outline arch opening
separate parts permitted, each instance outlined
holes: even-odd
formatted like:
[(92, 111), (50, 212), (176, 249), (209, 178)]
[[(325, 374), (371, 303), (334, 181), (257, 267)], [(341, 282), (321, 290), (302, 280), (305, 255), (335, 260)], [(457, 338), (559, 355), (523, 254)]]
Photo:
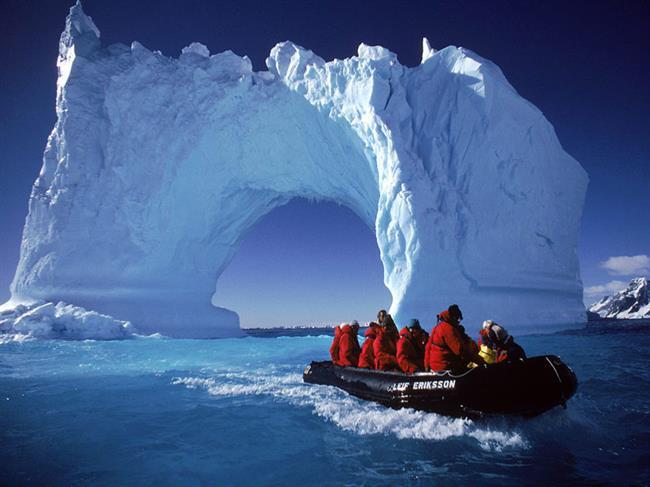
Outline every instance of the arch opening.
[(312, 201), (302, 198), (294, 198), (286, 204), (273, 210), (258, 221), (242, 238), (238, 249), (218, 280), (216, 291), (212, 298), (213, 305), (238, 311), (241, 328), (258, 328), (274, 326), (320, 326), (356, 319), (362, 322), (370, 320), (377, 308), (389, 308), (392, 299), (389, 291), (383, 284), (383, 268), (374, 232), (361, 218), (348, 208), (331, 201)]

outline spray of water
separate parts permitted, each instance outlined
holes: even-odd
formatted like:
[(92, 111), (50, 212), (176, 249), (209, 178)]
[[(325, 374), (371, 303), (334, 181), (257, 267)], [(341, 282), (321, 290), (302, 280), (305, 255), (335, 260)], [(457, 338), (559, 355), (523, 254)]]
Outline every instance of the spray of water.
[(452, 438), (468, 437), (474, 439), (483, 450), (499, 451), (509, 448), (528, 448), (527, 441), (517, 432), (500, 430), (483, 423), (478, 423), (468, 419), (449, 418), (440, 415), (407, 409), (397, 411), (385, 408), (377, 404), (359, 400), (337, 389), (330, 387), (303, 384), (301, 374), (289, 373), (269, 373), (269, 369), (243, 372), (210, 372), (209, 377), (177, 377), (172, 380), (172, 384), (185, 386), (192, 389), (201, 389), (216, 397), (229, 397), (249, 395), (264, 395), (285, 401), (295, 406), (310, 408), (314, 413), (344, 430), (363, 435), (392, 435), (400, 439), (414, 439), (432, 441), (440, 441)]

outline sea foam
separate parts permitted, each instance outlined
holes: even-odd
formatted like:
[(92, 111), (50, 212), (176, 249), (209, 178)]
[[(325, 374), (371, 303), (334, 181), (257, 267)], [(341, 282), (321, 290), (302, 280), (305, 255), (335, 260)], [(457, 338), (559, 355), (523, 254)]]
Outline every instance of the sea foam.
[(332, 387), (303, 384), (301, 374), (292, 373), (276, 375), (257, 370), (244, 372), (223, 372), (211, 373), (209, 377), (177, 377), (172, 379), (172, 384), (185, 386), (191, 389), (201, 389), (207, 391), (210, 395), (220, 397), (230, 397), (250, 395), (265, 395), (284, 401), (294, 406), (310, 408), (314, 414), (334, 424), (343, 430), (362, 435), (391, 435), (399, 439), (411, 439), (431, 441), (439, 441), (454, 438), (470, 438), (476, 441), (482, 450), (501, 451), (508, 448), (526, 449), (529, 445), (525, 438), (517, 431), (504, 431), (491, 425), (487, 422), (477, 422), (469, 419), (451, 418), (432, 413), (427, 413), (410, 409), (393, 410), (374, 403), (362, 401)]

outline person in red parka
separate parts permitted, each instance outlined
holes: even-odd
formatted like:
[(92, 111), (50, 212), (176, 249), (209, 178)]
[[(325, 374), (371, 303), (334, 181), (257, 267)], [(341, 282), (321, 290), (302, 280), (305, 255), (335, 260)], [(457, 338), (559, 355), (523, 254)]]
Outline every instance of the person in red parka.
[(412, 373), (423, 370), (423, 357), (420, 352), (418, 340), (419, 339), (417, 330), (419, 326), (418, 320), (411, 320), (408, 326), (403, 328), (400, 332), (400, 338), (397, 343), (397, 351), (396, 355), (397, 361), (401, 370), (406, 373)]
[(518, 345), (504, 327), (491, 320), (487, 320), (483, 322), (483, 326), (480, 331), (478, 343), (480, 349), (480, 353), (487, 363), (497, 363), (507, 361), (517, 361), (526, 359), (526, 355), (522, 347)]
[(339, 348), (339, 344), (341, 335), (341, 327), (345, 325), (344, 324), (338, 325), (334, 328), (334, 338), (330, 347), (330, 356), (332, 361), (334, 365), (338, 365)]
[(379, 325), (383, 326), (388, 329), (390, 334), (394, 337), (396, 343), (399, 338), (399, 333), (396, 325), (391, 315), (388, 314), (386, 310), (383, 309), (378, 312), (377, 317)]
[(377, 316), (377, 322), (379, 325), (383, 325), (385, 319), (388, 315), (387, 311), (383, 309), (382, 309), (378, 311)]
[(470, 362), (480, 365), (484, 364), (484, 360), (478, 355), (478, 347), (474, 341), (465, 334), (464, 329), (460, 324), (462, 317), (462, 313), (457, 305), (452, 305), (437, 316), (439, 321), (432, 331), (426, 348), (425, 366), (432, 371), (441, 371), (448, 370), (457, 371), (465, 369)]
[(387, 314), (379, 328), (378, 328), (376, 337), (373, 344), (373, 350), (375, 361), (375, 369), (382, 370), (399, 370), (399, 366), (396, 357), (396, 345), (399, 334), (396, 326), (391, 316)]
[(413, 318), (408, 325), (414, 338), (414, 344), (416, 348), (419, 358), (420, 362), (424, 365), (425, 361), (425, 352), (427, 343), (429, 338), (429, 334), (425, 330), (421, 328), (419, 320)]
[(377, 335), (378, 324), (372, 321), (364, 334), (365, 340), (362, 346), (358, 364), (359, 369), (360, 368), (374, 369), (375, 365), (373, 345)]
[(359, 328), (359, 323), (355, 320), (351, 324), (341, 327), (338, 355), (338, 361), (337, 365), (345, 367), (348, 366), (357, 367), (361, 350), (359, 345), (357, 336)]
[(492, 325), (489, 329), (490, 335), (493, 339), (494, 344), (496, 348), (496, 363), (511, 361), (525, 360), (526, 356), (525, 352), (521, 346), (515, 343), (514, 339), (507, 331), (504, 327), (493, 322)]

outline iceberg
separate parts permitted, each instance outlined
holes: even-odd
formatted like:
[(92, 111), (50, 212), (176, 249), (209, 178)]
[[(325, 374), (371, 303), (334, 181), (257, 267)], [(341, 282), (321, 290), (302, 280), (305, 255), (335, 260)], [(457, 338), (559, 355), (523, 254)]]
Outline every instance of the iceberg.
[(563, 150), (550, 123), (537, 108), (517, 94), (498, 67), (469, 50), (452, 46), (435, 51), (424, 38), (421, 64), (412, 68), (400, 64), (396, 54), (380, 46), (359, 45), (357, 56), (327, 62), (309, 50), (287, 41), (275, 45), (266, 61), (267, 71), (255, 72), (249, 59), (229, 51), (213, 54), (201, 43), (191, 43), (175, 60), (137, 43), (102, 46), (99, 30), (78, 2), (70, 11), (59, 47), (56, 105), (57, 120), (46, 144), (41, 171), (31, 190), (18, 267), (11, 287), (12, 302), (63, 301), (133, 323), (142, 332), (184, 337), (217, 337), (240, 333), (237, 313), (212, 304), (219, 276), (228, 265), (246, 233), (271, 210), (297, 197), (334, 201), (353, 210), (375, 233), (384, 269), (384, 282), (394, 298), (390, 309), (399, 324), (414, 316), (430, 326), (437, 312), (454, 302), (461, 305), (468, 323), (490, 318), (514, 328), (524, 324), (559, 324), (586, 320), (576, 247), (588, 177), (580, 164)]
[(32, 303), (28, 305), (20, 304), (11, 309), (0, 311), (0, 333), (20, 340), (19, 337), (36, 338), (78, 340), (94, 339), (103, 340), (120, 339), (134, 336), (136, 330), (129, 322), (120, 320), (75, 306), (60, 302), (56, 304), (49, 302), (47, 303)]

